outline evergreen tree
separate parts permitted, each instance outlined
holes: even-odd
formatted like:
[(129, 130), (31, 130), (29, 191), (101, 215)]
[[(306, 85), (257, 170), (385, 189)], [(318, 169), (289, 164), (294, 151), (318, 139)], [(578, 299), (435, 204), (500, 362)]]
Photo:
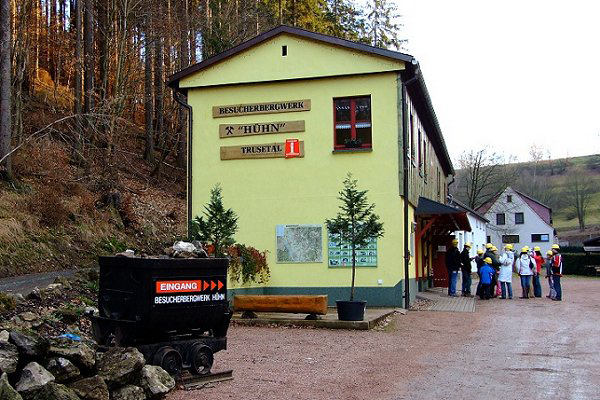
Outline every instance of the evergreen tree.
[(222, 200), (222, 189), (218, 183), (211, 191), (211, 197), (209, 203), (205, 206), (204, 217), (198, 215), (192, 222), (192, 230), (191, 235), (193, 240), (199, 240), (204, 243), (208, 243), (214, 245), (214, 253), (216, 257), (223, 257), (225, 249), (235, 243), (233, 236), (237, 230), (237, 214), (231, 209), (225, 209)]
[(341, 38), (354, 41), (358, 41), (360, 39), (360, 35), (365, 29), (364, 15), (360, 8), (355, 5), (351, 0), (328, 0), (327, 20), (328, 22), (327, 29), (324, 33)]
[(354, 300), (355, 293), (356, 249), (366, 245), (369, 238), (380, 238), (384, 235), (383, 224), (379, 220), (379, 216), (373, 213), (376, 204), (369, 204), (367, 197), (367, 190), (357, 190), (357, 180), (351, 178), (353, 174), (349, 173), (344, 181), (344, 188), (339, 193), (338, 199), (343, 203), (339, 206), (340, 211), (334, 219), (327, 219), (325, 223), (330, 233), (340, 235), (341, 240), (350, 244), (352, 251), (352, 277), (350, 301)]
[(402, 26), (397, 20), (401, 17), (397, 12), (397, 7), (389, 0), (370, 0), (367, 4), (367, 21), (365, 33), (363, 41), (376, 47), (385, 48), (393, 48), (398, 49), (407, 41), (403, 39), (399, 39), (400, 30)]

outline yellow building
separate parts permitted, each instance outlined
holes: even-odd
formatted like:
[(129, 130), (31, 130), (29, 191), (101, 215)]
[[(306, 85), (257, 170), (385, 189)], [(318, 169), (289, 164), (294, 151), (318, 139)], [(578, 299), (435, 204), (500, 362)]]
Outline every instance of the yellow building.
[(243, 289), (248, 293), (281, 294), (328, 294), (330, 303), (349, 297), (351, 274), (346, 245), (329, 236), (323, 221), (336, 216), (339, 204), (337, 197), (348, 171), (358, 180), (359, 189), (368, 189), (368, 200), (377, 204), (375, 210), (384, 224), (385, 236), (360, 249), (357, 276), (357, 299), (367, 300), (369, 306), (403, 306), (420, 290), (431, 284), (436, 244), (431, 234), (446, 235), (458, 227), (447, 222), (455, 219), (418, 211), (419, 199), (429, 198), (435, 206), (446, 201), (448, 179), (454, 172), (418, 63), (412, 56), (290, 27), (280, 26), (223, 53), (181, 71), (170, 78), (169, 83), (179, 101), (191, 111), (191, 132), (188, 138), (189, 153), (188, 178), (188, 218), (201, 215), (212, 188), (220, 182), (226, 207), (234, 209), (239, 216), (236, 241), (267, 251), (271, 277), (267, 285)]

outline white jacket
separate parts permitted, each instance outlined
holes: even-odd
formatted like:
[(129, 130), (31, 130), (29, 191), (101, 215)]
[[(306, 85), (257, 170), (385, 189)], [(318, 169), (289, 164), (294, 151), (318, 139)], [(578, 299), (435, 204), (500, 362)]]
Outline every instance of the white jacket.
[(498, 279), (498, 281), (503, 282), (512, 282), (512, 276), (514, 260), (514, 253), (511, 251), (505, 251), (501, 256), (499, 260), (501, 264)]
[(521, 256), (516, 259), (516, 269), (519, 275), (533, 275), (533, 272), (530, 266), (531, 265), (536, 265), (535, 260), (528, 255), (526, 254), (521, 254)]

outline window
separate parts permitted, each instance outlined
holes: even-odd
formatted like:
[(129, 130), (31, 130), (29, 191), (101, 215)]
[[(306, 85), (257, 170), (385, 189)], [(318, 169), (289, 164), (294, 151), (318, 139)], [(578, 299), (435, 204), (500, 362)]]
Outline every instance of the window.
[(505, 214), (503, 213), (497, 213), (496, 216), (496, 220), (497, 220), (496, 224), (499, 225), (505, 225)]
[(372, 148), (371, 133), (372, 129), (371, 124), (371, 101), (370, 96), (334, 99), (335, 136), (334, 149), (364, 148)]
[(419, 171), (421, 174), (422, 177), (423, 162), (422, 155), (422, 132), (420, 128), (418, 131), (418, 165)]
[(519, 243), (519, 235), (502, 235), (502, 242), (506, 244), (511, 243), (511, 244), (518, 243)]
[(524, 213), (520, 212), (516, 213), (515, 214), (515, 224), (524, 224)]
[(508, 203), (512, 203), (512, 195), (507, 195), (507, 201)]
[[(491, 243), (491, 236), (486, 236), (486, 241), (487, 243)], [(485, 245), (484, 246), (485, 248)]]
[(531, 237), (531, 241), (534, 242), (549, 242), (549, 234), (532, 234)]
[(410, 116), (410, 128), (409, 133), (410, 137), (409, 138), (410, 154), (410, 158), (413, 165), (414, 167), (415, 161), (415, 156), (414, 135), (414, 116), (411, 111)]
[(287, 45), (283, 45), (282, 48), (282, 56), (285, 56), (283, 57), (287, 56)]

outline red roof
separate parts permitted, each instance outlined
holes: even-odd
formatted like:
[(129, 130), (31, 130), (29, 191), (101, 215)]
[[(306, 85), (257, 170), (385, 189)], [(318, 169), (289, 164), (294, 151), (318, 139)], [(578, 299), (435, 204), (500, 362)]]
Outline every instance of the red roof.
[[(509, 188), (515, 192), (543, 221), (550, 225), (552, 224), (552, 212), (551, 208), (523, 193), (514, 189), (508, 187), (500, 194), (504, 194)], [(499, 195), (485, 203), (476, 210), (482, 214), (486, 214), (492, 206), (497, 200), (501, 196)]]

